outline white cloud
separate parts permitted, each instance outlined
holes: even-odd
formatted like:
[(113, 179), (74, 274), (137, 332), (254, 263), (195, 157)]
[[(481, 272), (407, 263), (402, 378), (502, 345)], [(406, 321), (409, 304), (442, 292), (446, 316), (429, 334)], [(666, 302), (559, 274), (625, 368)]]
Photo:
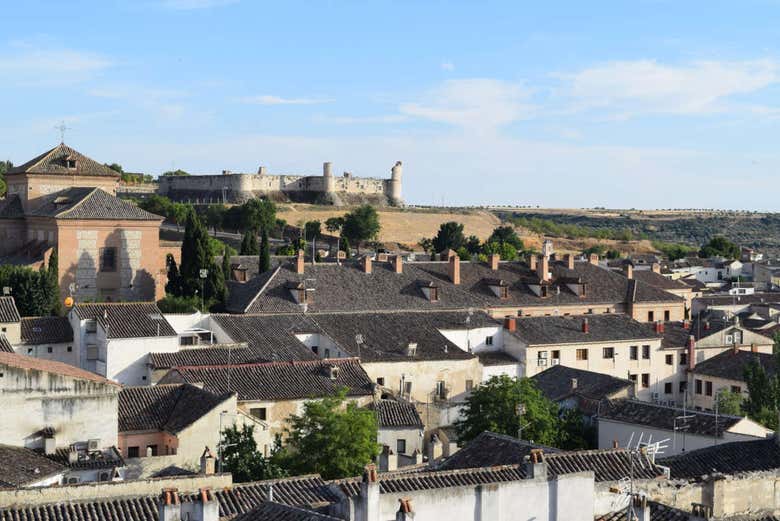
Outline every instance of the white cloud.
[(240, 0), (163, 0), (162, 5), (164, 8), (176, 10), (189, 10), (206, 9), (215, 7), (219, 7), (235, 3), (236, 3)]
[(444, 62), (439, 65), (442, 70), (450, 72), (455, 70), (455, 65), (451, 62)]
[(309, 105), (329, 103), (334, 100), (321, 98), (284, 98), (279, 96), (269, 95), (259, 95), (257, 96), (249, 96), (238, 98), (239, 102), (247, 104), (266, 105)]
[(96, 53), (69, 49), (60, 49), (49, 47), (36, 47), (30, 44), (18, 43), (13, 46), (13, 51), (0, 54), (0, 73), (6, 83), (46, 85), (75, 83), (89, 78), (112, 65), (111, 59)]
[(683, 65), (666, 65), (653, 60), (624, 61), (612, 62), (582, 70), (574, 74), (559, 75), (567, 84), (564, 93), (574, 99), (576, 107), (580, 109), (598, 107), (609, 109), (616, 117), (626, 117), (646, 113), (699, 114), (729, 111), (728, 97), (753, 93), (780, 81), (780, 64), (770, 59), (732, 62), (710, 61), (701, 61)]
[(448, 80), (425, 96), (423, 101), (405, 103), (400, 105), (400, 113), (410, 116), (455, 125), (470, 133), (485, 134), (495, 133), (499, 128), (515, 121), (529, 118), (534, 108), (529, 102), (531, 91), (519, 83), (512, 83), (494, 79), (477, 78), (471, 79)]
[(401, 123), (409, 120), (409, 117), (401, 114), (388, 114), (390, 115), (367, 116), (357, 116), (353, 117), (349, 116), (319, 116), (314, 119), (319, 122), (330, 123), (347, 125), (354, 124), (388, 124)]

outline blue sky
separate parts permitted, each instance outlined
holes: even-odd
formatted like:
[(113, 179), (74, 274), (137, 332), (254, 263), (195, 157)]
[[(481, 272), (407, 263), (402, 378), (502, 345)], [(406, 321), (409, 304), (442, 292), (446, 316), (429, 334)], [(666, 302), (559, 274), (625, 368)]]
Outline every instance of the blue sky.
[(100, 161), (121, 163), (128, 170), (156, 174), (175, 167), (202, 174), (227, 170), (253, 172), (262, 164), (272, 173), (320, 173), (322, 161), (333, 161), (335, 171), (385, 177), (396, 160), (404, 160), (404, 196), (413, 203), (542, 205), (546, 207), (727, 208), (780, 210), (776, 188), (780, 163), (780, 2), (604, 1), (594, 2), (285, 1), (169, 0), (39, 2), (30, 0), (3, 5), (0, 38), (0, 154), (19, 164), (59, 141), (55, 125), (66, 122), (68, 143)]

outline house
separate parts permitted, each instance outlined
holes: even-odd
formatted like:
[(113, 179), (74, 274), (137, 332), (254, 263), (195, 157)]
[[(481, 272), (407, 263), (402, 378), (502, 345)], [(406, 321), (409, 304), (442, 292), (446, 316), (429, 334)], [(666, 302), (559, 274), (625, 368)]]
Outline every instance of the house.
[(780, 262), (767, 260), (766, 262), (756, 262), (753, 266), (753, 281), (757, 286), (766, 290), (773, 290), (780, 287)]
[(21, 336), (21, 319), (13, 297), (9, 296), (0, 296), (0, 333), (7, 338), (11, 345), (19, 343)]
[(145, 211), (115, 196), (119, 174), (64, 144), (60, 144), (26, 163), (10, 169), (6, 174), (8, 194), (0, 203), (0, 259), (5, 263), (26, 265), (35, 268), (47, 262), (53, 248), (58, 249), (59, 283), (63, 299), (70, 294), (77, 300), (150, 300), (164, 296), (166, 248), (161, 248), (159, 234), (163, 218)]
[(78, 353), (73, 347), (73, 330), (67, 317), (49, 316), (47, 317), (23, 317), (20, 322), (21, 330), (21, 337), (15, 348), (15, 352), (38, 358), (57, 361), (76, 366), (79, 366)]
[[(389, 449), (396, 458), (395, 464), (388, 467), (399, 467), (417, 463), (415, 456), (417, 454), (422, 455), (423, 447), (423, 422), (414, 404), (408, 402), (385, 399), (381, 399), (369, 404), (368, 407), (376, 412), (379, 430), (378, 435), (378, 442)], [(387, 468), (387, 470), (394, 470), (394, 468)]]
[(748, 366), (753, 363), (758, 363), (771, 379), (777, 371), (775, 355), (767, 352), (761, 353), (736, 347), (724, 351), (701, 362), (696, 364), (690, 373), (688, 387), (692, 406), (697, 409), (710, 411), (714, 410), (718, 394), (724, 390), (736, 393), (747, 399), (749, 395), (744, 376)]
[[(680, 297), (685, 300), (685, 309), (690, 310), (694, 298), (700, 294), (690, 285), (686, 284), (680, 280), (667, 277), (662, 274), (661, 265), (657, 262), (653, 262), (648, 269), (641, 269), (630, 263), (624, 263), (619, 270), (614, 270), (618, 273), (622, 274), (628, 278), (637, 280), (648, 286), (661, 290)], [(670, 320), (664, 316), (664, 320)]]
[(616, 443), (623, 448), (640, 444), (660, 443), (655, 453), (665, 456), (672, 456), (685, 452), (722, 443), (763, 439), (773, 432), (747, 418), (677, 408), (633, 400), (621, 399), (601, 404), (596, 419), (598, 431), (598, 446), (602, 448), (611, 447)]
[(780, 292), (760, 291), (751, 294), (739, 295), (723, 294), (707, 295), (693, 300), (691, 311), (691, 318), (695, 317), (700, 313), (710, 310), (715, 310), (737, 314), (749, 310), (752, 306), (765, 304), (780, 303)]
[(670, 471), (670, 476), (674, 479), (704, 481), (707, 477), (719, 474), (728, 475), (737, 475), (745, 473), (777, 472), (780, 468), (780, 448), (777, 435), (763, 439), (755, 440), (734, 441), (712, 445), (672, 456), (659, 459), (659, 464), (668, 467)]
[(514, 335), (519, 339), (525, 355), (525, 376), (531, 377), (551, 366), (561, 365), (631, 380), (637, 384), (636, 396), (644, 400), (657, 399), (656, 395), (663, 387), (665, 381), (673, 376), (674, 370), (666, 366), (661, 354), (662, 322), (651, 325), (641, 323), (623, 314), (603, 314), (580, 316), (523, 317), (516, 319)]
[(73, 347), (76, 351), (80, 367), (126, 385), (149, 385), (148, 358), (149, 352), (174, 352), (180, 349), (178, 335), (156, 305), (151, 302), (129, 302), (127, 303), (106, 303), (76, 304), (69, 313), (70, 324), (75, 333)]
[(50, 459), (36, 451), (23, 447), (0, 444), (0, 488), (7, 487), (21, 488), (42, 487), (61, 484), (67, 471), (67, 467)]
[(302, 413), (304, 401), (334, 395), (340, 388), (347, 387), (347, 398), (362, 406), (372, 402), (374, 395), (374, 385), (356, 358), (339, 359), (260, 363), (237, 365), (222, 365), (191, 367), (180, 367), (172, 369), (158, 384), (179, 383), (202, 384), (203, 389), (216, 394), (237, 393), (238, 410), (268, 424), (267, 438), (261, 447), (265, 454), (269, 454), (275, 436), (284, 432), (289, 416)]
[(544, 394), (546, 398), (557, 403), (563, 408), (581, 410), (586, 416), (591, 416), (597, 413), (599, 404), (603, 401), (634, 397), (636, 382), (631, 380), (618, 378), (605, 374), (559, 365), (555, 365), (531, 377), (539, 390)]
[(124, 387), (119, 395), (118, 434), (118, 447), (123, 457), (127, 459), (129, 465), (138, 465), (143, 468), (142, 477), (169, 465), (174, 465), (191, 470), (199, 468), (204, 447), (219, 447), (221, 430), (232, 424), (236, 413), (236, 399), (233, 393), (216, 394), (189, 384)]

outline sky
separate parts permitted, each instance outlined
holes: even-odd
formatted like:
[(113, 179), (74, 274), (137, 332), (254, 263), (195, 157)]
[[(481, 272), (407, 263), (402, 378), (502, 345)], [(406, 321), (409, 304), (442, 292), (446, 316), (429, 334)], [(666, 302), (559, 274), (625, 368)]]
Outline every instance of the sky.
[(413, 204), (480, 205), (535, 205), (558, 208), (720, 208), (780, 211), (777, 187), (780, 175), (780, 1), (601, 1), (594, 2), (404, 1), (117, 0), (4, 2), (0, 14), (0, 156), (20, 164), (60, 142), (58, 124), (65, 122), (65, 142), (99, 162), (118, 162), (128, 171), (156, 174), (179, 167), (192, 173), (253, 172), (262, 164), (272, 173), (320, 175), (323, 161), (332, 161), (335, 174), (348, 171), (358, 176), (387, 177), (396, 159), (404, 163), (404, 199)]

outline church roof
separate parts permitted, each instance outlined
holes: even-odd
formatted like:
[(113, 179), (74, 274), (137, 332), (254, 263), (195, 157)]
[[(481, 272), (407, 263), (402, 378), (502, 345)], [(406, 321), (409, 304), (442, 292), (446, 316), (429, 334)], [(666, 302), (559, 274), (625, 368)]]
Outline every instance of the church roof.
[[(107, 177), (119, 178), (119, 173), (71, 148), (63, 143), (61, 143), (55, 147), (23, 164), (9, 169), (6, 175), (21, 174), (75, 175), (84, 176)], [(69, 167), (68, 160), (75, 161), (75, 166)]]
[(160, 220), (164, 218), (142, 209), (131, 203), (118, 198), (99, 188), (87, 187), (74, 187), (46, 196), (45, 201), (28, 215), (35, 216), (50, 217), (58, 219), (83, 219), (87, 220), (104, 219), (127, 220)]

